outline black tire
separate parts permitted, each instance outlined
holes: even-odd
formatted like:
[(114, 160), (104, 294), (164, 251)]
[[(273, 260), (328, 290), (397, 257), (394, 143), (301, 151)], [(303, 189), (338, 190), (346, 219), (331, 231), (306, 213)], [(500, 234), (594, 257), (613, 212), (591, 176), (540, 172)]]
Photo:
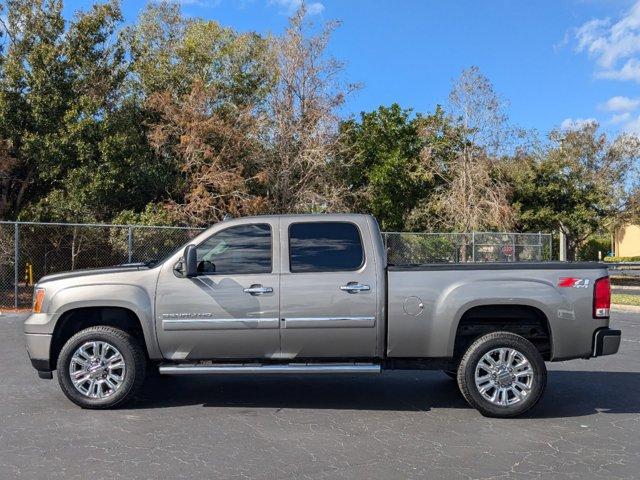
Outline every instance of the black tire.
[(442, 370), (442, 374), (443, 373), (450, 378), (454, 380), (457, 380), (457, 372), (455, 371), (446, 370)]
[[(536, 405), (543, 395), (547, 381), (547, 370), (543, 359), (539, 352), (533, 344), (523, 337), (509, 332), (496, 332), (482, 336), (472, 343), (463, 356), (457, 374), (458, 386), (466, 401), (483, 415), (488, 417), (503, 418), (514, 417), (522, 414)], [(475, 381), (475, 375), (476, 367), (486, 353), (501, 347), (510, 348), (522, 353), (528, 359), (533, 371), (531, 388), (525, 397), (512, 405), (497, 405), (484, 397), (476, 386)], [(510, 398), (515, 398), (512, 392)]]
[[(57, 363), (57, 373), (60, 386), (64, 394), (73, 402), (83, 408), (94, 409), (106, 409), (121, 405), (135, 397), (144, 382), (147, 361), (142, 347), (136, 339), (126, 332), (119, 329), (107, 326), (94, 326), (81, 331), (70, 338), (64, 345), (59, 355)], [(85, 343), (91, 341), (102, 341), (114, 346), (122, 355), (126, 368), (124, 372), (124, 379), (118, 388), (111, 394), (103, 398), (90, 398), (79, 391), (73, 384), (69, 371), (69, 367), (72, 358), (77, 349)]]

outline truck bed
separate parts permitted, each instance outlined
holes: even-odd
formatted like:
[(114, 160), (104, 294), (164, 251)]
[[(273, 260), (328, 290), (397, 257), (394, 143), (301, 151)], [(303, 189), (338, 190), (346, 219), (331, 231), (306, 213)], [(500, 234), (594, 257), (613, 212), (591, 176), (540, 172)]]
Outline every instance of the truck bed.
[(482, 263), (389, 265), (387, 269), (387, 283), (388, 299), (386, 356), (393, 358), (448, 358), (453, 355), (458, 327), (465, 316), (477, 315), (491, 322), (493, 314), (501, 321), (509, 321), (509, 312), (520, 315), (524, 313), (544, 320), (550, 335), (555, 338), (548, 360), (589, 357), (595, 329), (608, 326), (608, 319), (594, 319), (592, 313), (593, 286), (596, 280), (609, 274), (605, 264), (594, 262), (533, 262), (528, 263)]

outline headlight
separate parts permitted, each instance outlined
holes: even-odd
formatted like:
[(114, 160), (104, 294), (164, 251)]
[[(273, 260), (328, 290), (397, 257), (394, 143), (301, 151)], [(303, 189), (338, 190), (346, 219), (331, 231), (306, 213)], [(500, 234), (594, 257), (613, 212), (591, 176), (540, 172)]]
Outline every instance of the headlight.
[(33, 313), (40, 313), (41, 311), (45, 296), (45, 289), (41, 288), (37, 288), (34, 293), (33, 309)]

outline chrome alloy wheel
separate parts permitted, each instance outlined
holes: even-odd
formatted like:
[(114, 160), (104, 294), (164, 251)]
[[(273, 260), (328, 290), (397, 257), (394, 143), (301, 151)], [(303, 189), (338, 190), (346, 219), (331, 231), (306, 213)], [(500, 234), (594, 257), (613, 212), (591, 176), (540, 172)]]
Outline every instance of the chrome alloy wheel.
[(126, 367), (122, 354), (112, 345), (103, 341), (91, 341), (83, 344), (74, 352), (69, 365), (69, 374), (74, 387), (84, 396), (94, 399), (100, 399), (108, 397), (114, 394), (124, 382)]
[(510, 406), (518, 403), (526, 398), (532, 388), (534, 379), (534, 371), (526, 356), (513, 348), (498, 348), (489, 351), (482, 356), (475, 369), (475, 385), (482, 396), (491, 403), (501, 406)]

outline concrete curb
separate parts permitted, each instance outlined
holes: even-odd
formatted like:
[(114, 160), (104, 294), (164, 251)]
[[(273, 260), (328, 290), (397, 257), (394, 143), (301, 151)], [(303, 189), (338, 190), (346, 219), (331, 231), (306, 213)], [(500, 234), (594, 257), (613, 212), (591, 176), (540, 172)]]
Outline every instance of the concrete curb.
[(0, 317), (9, 315), (14, 314), (30, 313), (30, 311), (32, 310), (24, 308), (26, 309), (10, 309), (0, 310)]
[(614, 311), (627, 312), (631, 312), (640, 313), (640, 306), (628, 305), (616, 304), (612, 304), (610, 308)]
[(613, 290), (623, 290), (636, 292), (640, 292), (640, 286), (620, 285), (612, 285), (611, 288)]

